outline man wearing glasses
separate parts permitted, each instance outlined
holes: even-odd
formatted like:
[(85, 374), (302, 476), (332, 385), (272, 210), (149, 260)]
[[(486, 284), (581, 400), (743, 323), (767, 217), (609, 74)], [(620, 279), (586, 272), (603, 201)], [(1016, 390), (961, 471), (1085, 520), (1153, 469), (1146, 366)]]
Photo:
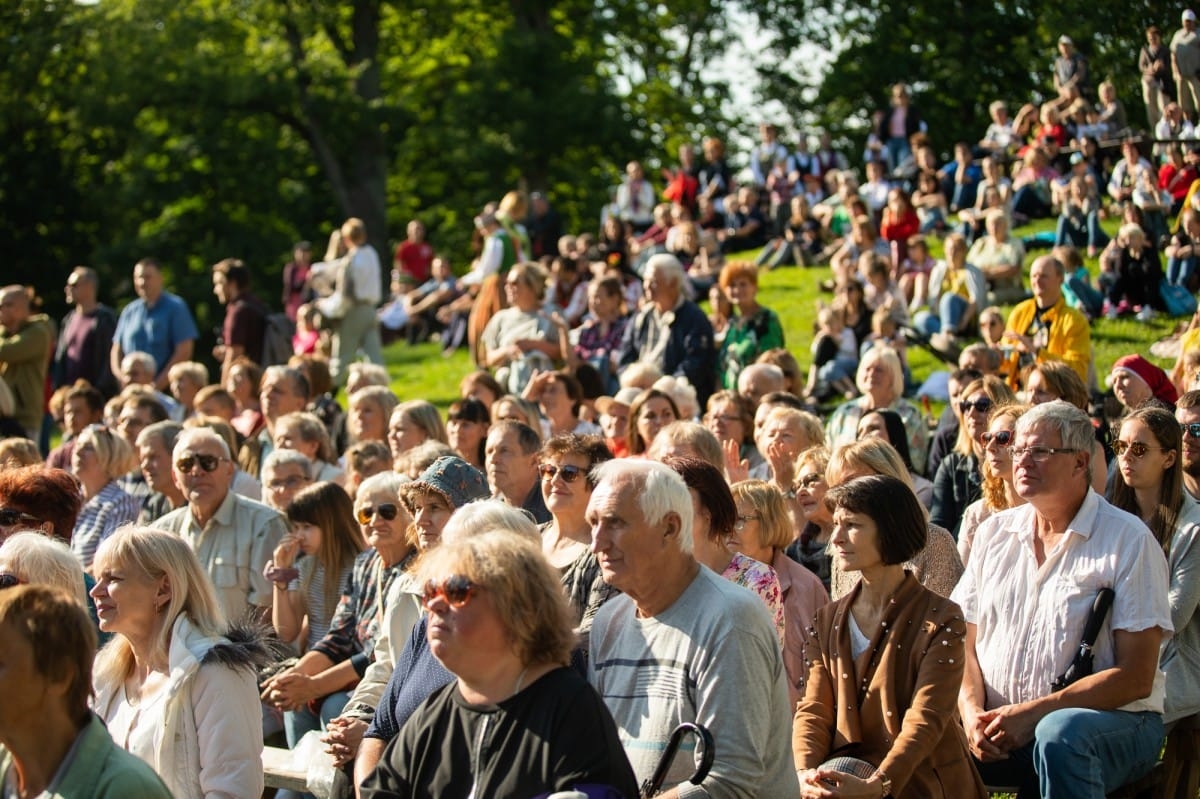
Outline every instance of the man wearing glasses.
[(1184, 488), (1195, 499), (1200, 500), (1200, 390), (1189, 390), (1178, 399), (1175, 413), (1183, 434), (1182, 457)]
[(221, 607), (231, 621), (243, 620), (250, 614), (269, 620), (273, 592), (271, 583), (262, 572), (287, 529), (284, 517), (265, 505), (235, 494), (232, 489), (235, 468), (227, 444), (219, 435), (207, 428), (185, 429), (177, 438), (173, 452), (174, 478), (188, 503), (157, 520), (152, 526), (178, 534), (191, 546), (213, 581)]
[[(1012, 450), (1015, 489), (1029, 503), (994, 515), (979, 527), (966, 572), (950, 598), (962, 607), (968, 625), (965, 670), (959, 705), (970, 748), (986, 784), (1021, 787), (1022, 796), (1100, 798), (1149, 772), (1158, 759), (1163, 737), (1163, 678), (1158, 668), (1161, 646), (1172, 630), (1168, 601), (1167, 564), (1162, 550), (1141, 520), (1112, 506), (1090, 488), (1094, 431), (1086, 413), (1060, 400), (1037, 406), (1018, 420)], [(1099, 590), (1111, 588), (1115, 596), (1094, 643), (1092, 670), (1064, 687), (1051, 685), (1072, 666)]]

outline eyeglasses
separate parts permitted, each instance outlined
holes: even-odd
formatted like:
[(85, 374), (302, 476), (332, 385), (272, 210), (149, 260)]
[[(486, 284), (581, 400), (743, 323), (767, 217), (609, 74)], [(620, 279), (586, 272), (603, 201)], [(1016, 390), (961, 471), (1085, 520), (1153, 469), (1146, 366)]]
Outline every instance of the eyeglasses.
[(0, 573), (0, 590), (11, 588), (26, 582), (16, 575), (11, 573)]
[(986, 448), (993, 440), (1000, 447), (1007, 447), (1011, 445), (1014, 435), (1014, 431), (998, 431), (994, 433), (985, 432), (980, 435), (980, 441)]
[(40, 522), (40, 519), (23, 511), (10, 508), (0, 508), (0, 526), (9, 527), (17, 524), (21, 521)]
[(736, 423), (742, 421), (741, 416), (727, 415), (721, 415), (711, 414), (706, 417), (709, 422), (722, 422), (728, 424)]
[(1200, 439), (1200, 423), (1188, 423), (1186, 424), (1180, 424), (1180, 429), (1183, 434), (1188, 437)]
[(974, 401), (964, 400), (959, 403), (960, 411), (964, 414), (971, 412), (973, 410), (980, 413), (986, 413), (992, 408), (993, 404), (992, 400), (985, 397)]
[(798, 490), (803, 489), (810, 489), (816, 484), (824, 481), (824, 475), (815, 472), (799, 478), (795, 481), (794, 489)]
[(282, 480), (272, 480), (267, 483), (268, 490), (276, 492), (294, 488), (304, 483), (309, 482), (305, 477), (298, 475), (294, 475)]
[(383, 503), (376, 506), (363, 506), (356, 511), (356, 517), (359, 523), (363, 525), (371, 523), (377, 514), (387, 521), (392, 521), (396, 519), (399, 509), (397, 505), (393, 503)]
[(460, 608), (467, 604), (476, 588), (475, 584), (468, 578), (462, 575), (452, 575), (440, 581), (430, 580), (424, 586), (422, 597), (423, 605), (426, 609), (430, 609), (433, 602), (439, 598), (443, 598), (451, 608)]
[(586, 473), (586, 470), (576, 466), (570, 465), (557, 466), (550, 464), (540, 464), (537, 468), (543, 480), (553, 480), (556, 475), (561, 477), (565, 483), (573, 483)]
[(1132, 458), (1142, 458), (1149, 450), (1156, 450), (1161, 451), (1167, 449), (1163, 447), (1150, 446), (1140, 442), (1127, 442), (1120, 440), (1112, 441), (1112, 449), (1117, 456), (1122, 456), (1127, 450)]
[(1051, 455), (1077, 453), (1080, 450), (1072, 448), (1057, 448), (1037, 446), (1026, 446), (1024, 447), (1012, 447), (1011, 452), (1014, 461), (1020, 461), (1027, 455), (1031, 457), (1035, 462), (1042, 462), (1048, 459)]
[(740, 515), (735, 518), (734, 529), (739, 531), (744, 530), (748, 522), (757, 520), (761, 517), (757, 515)]
[(216, 470), (221, 462), (229, 460), (228, 458), (204, 454), (197, 455), (186, 455), (180, 458), (175, 462), (175, 466), (178, 471), (184, 474), (191, 473), (197, 463), (204, 472), (210, 473)]

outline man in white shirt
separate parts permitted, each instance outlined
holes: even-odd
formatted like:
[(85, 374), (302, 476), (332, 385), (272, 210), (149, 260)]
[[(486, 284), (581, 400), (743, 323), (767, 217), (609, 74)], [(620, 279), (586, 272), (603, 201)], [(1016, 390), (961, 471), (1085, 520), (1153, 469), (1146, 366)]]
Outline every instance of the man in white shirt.
[[(1164, 678), (1158, 667), (1162, 644), (1171, 631), (1166, 557), (1143, 522), (1111, 505), (1090, 489), (1094, 432), (1088, 415), (1063, 400), (1038, 405), (1018, 420), (1012, 453), (1016, 491), (1029, 503), (991, 517), (979, 527), (966, 572), (950, 598), (961, 606), (968, 627), (965, 670), (959, 705), (968, 743), (987, 785), (1021, 785), (1023, 794), (1051, 799), (1099, 798), (1148, 772), (1157, 761), (1164, 734), (1162, 721)], [(1093, 672), (1057, 691), (1051, 685), (1075, 659), (1095, 597), (1101, 588), (1111, 588), (1116, 594), (1093, 647)]]

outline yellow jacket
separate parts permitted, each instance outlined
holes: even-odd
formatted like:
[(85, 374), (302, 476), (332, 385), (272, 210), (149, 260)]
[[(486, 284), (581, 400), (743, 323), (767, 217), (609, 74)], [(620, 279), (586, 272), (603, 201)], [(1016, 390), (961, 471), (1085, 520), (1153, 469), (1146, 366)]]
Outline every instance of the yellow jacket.
[[(1056, 304), (1042, 314), (1042, 318), (1049, 328), (1047, 346), (1036, 353), (1036, 363), (1052, 360), (1066, 362), (1086, 384), (1088, 377), (1088, 369), (1091, 356), (1090, 327), (1086, 317), (1079, 311), (1068, 306), (1061, 296)], [(1025, 336), (1034, 318), (1036, 310), (1036, 299), (1028, 299), (1015, 306), (1008, 319), (1007, 330)]]

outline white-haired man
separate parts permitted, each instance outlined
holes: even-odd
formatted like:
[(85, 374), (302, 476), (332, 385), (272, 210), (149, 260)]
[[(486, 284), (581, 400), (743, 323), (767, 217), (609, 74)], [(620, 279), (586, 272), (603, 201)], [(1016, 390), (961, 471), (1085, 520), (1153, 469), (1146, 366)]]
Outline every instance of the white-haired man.
[[(987, 785), (1021, 785), (1021, 794), (1052, 799), (1086, 797), (1098, 799), (1148, 772), (1158, 759), (1163, 737), (1163, 678), (1158, 666), (1162, 643), (1171, 630), (1167, 566), (1163, 551), (1140, 519), (1111, 505), (1090, 489), (1094, 430), (1085, 412), (1060, 400), (1037, 406), (1018, 420), (1012, 452), (1015, 489), (1027, 504), (993, 516), (978, 528), (968, 569), (950, 598), (960, 605), (968, 625), (965, 670), (959, 704), (970, 747)], [(1051, 687), (1076, 657), (1097, 593), (1107, 587), (1116, 593), (1095, 642), (1093, 672), (1058, 690)]]
[(676, 725), (691, 721), (709, 728), (717, 743), (713, 768), (699, 786), (685, 782), (693, 769), (689, 758), (678, 757), (667, 776), (667, 797), (796, 797), (798, 789), (786, 733), (791, 723), (781, 650), (765, 608), (755, 595), (702, 567), (692, 555), (693, 504), (688, 488), (678, 474), (657, 462), (625, 459), (607, 462), (593, 470), (597, 485), (586, 509), (592, 542), (605, 581), (623, 593), (601, 607), (592, 628), (589, 676), (615, 719), (626, 752), (640, 781), (651, 775)]
[(676, 256), (663, 253), (651, 257), (647, 263), (644, 276), (646, 299), (642, 308), (626, 327), (620, 351), (621, 367), (638, 362), (652, 364), (663, 374), (686, 377), (696, 391), (698, 402), (702, 408), (712, 392), (715, 378), (715, 352), (712, 326), (704, 312), (686, 296), (686, 273)]
[(207, 428), (185, 429), (177, 438), (173, 452), (174, 480), (186, 497), (187, 504), (158, 519), (152, 526), (178, 534), (191, 546), (213, 581), (220, 604), (229, 620), (242, 620), (249, 614), (269, 618), (273, 592), (272, 584), (262, 572), (288, 528), (281, 514), (261, 503), (235, 494), (232, 490), (235, 467), (227, 444), (219, 435)]

